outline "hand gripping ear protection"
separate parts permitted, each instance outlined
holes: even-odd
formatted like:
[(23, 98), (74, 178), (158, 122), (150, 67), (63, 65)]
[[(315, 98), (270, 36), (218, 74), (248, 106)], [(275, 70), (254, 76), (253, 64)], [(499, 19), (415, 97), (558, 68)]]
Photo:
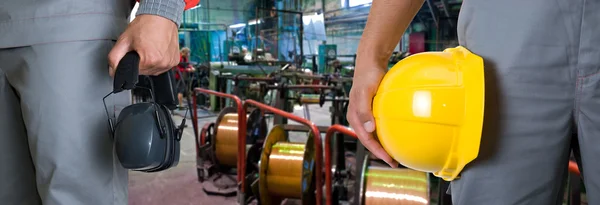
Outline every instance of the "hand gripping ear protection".
[[(175, 126), (170, 114), (169, 105), (174, 103), (163, 103), (173, 101), (172, 73), (168, 71), (158, 76), (152, 76), (150, 80), (152, 101), (133, 104), (126, 107), (120, 112), (116, 120), (109, 115), (105, 101), (104, 104), (108, 118), (111, 134), (114, 140), (114, 145), (119, 161), (124, 168), (136, 171), (149, 172), (156, 172), (165, 170), (178, 164), (180, 152), (180, 141), (185, 123), (185, 116), (180, 126)], [(119, 63), (115, 75), (113, 91), (104, 97), (103, 101), (112, 94), (118, 93), (124, 90), (128, 90), (133, 89), (136, 85), (138, 80), (139, 66), (139, 55), (135, 52), (128, 52)], [(162, 99), (155, 99), (155, 95), (164, 97)], [(156, 93), (158, 91), (164, 93)]]

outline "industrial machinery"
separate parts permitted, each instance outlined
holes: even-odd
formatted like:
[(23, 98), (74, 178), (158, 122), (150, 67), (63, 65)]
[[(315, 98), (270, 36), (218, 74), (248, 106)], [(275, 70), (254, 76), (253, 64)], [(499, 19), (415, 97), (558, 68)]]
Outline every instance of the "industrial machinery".
[[(238, 116), (236, 108), (231, 107), (227, 107), (220, 112), (216, 122), (207, 123), (201, 132), (201, 136), (198, 147), (198, 177), (200, 181), (210, 180), (214, 180), (227, 174), (235, 174), (230, 171), (237, 167), (238, 158), (237, 154), (238, 144)], [(254, 150), (261, 146), (267, 131), (267, 124), (260, 110), (253, 110), (247, 117), (246, 127), (248, 128), (246, 135), (246, 144), (247, 150)], [(227, 195), (235, 194), (237, 189), (237, 182), (230, 186), (214, 183), (217, 190), (204, 189), (207, 193)], [(258, 163), (258, 159), (254, 160), (247, 161), (246, 163)]]
[[(199, 88), (194, 91), (232, 99), (238, 104), (237, 111), (233, 108), (227, 108), (222, 111), (216, 122), (205, 125), (199, 137), (197, 135), (197, 168), (200, 180), (211, 179), (222, 176), (236, 167), (237, 175), (236, 184), (238, 185), (236, 190), (240, 204), (245, 204), (255, 199), (264, 204), (269, 204), (278, 198), (298, 198), (310, 204), (321, 204), (317, 199), (322, 198), (322, 187), (317, 185), (322, 184), (321, 172), (313, 172), (321, 169), (322, 161), (322, 150), (319, 129), (309, 121), (289, 113), (252, 100), (246, 100), (243, 107), (240, 98), (236, 96)], [(266, 141), (262, 140), (267, 126), (261, 114), (267, 112), (293, 120), (309, 126), (310, 136), (306, 143), (290, 143), (283, 129), (286, 126), (275, 126)], [(232, 195), (236, 192), (230, 187), (217, 187), (213, 190), (204, 190), (211, 194)], [(257, 107), (246, 117), (249, 104)], [(291, 159), (297, 159), (301, 157), (300, 163), (285, 160), (287, 156)], [(294, 183), (293, 177), (304, 180), (304, 183)], [(307, 187), (311, 183), (315, 183), (311, 188)], [(298, 152), (304, 153), (299, 157)]]
[[(354, 138), (357, 138), (356, 134), (347, 127), (339, 125), (333, 125), (327, 131), (325, 138), (325, 159), (326, 205), (339, 204), (341, 201), (352, 202), (357, 205), (386, 205), (393, 204), (406, 205), (429, 204), (430, 200), (429, 179), (427, 173), (417, 171), (405, 168), (392, 168), (385, 166), (378, 166), (374, 164), (367, 154), (363, 153), (358, 154), (357, 163), (360, 163), (356, 171), (356, 177), (349, 176), (350, 170), (342, 166), (340, 162), (332, 163), (332, 154), (343, 150), (331, 150), (330, 142), (335, 133), (341, 133)], [(348, 197), (344, 194), (350, 188), (343, 183), (351, 178), (354, 178), (356, 191), (353, 198)], [(364, 152), (362, 145), (360, 151)]]

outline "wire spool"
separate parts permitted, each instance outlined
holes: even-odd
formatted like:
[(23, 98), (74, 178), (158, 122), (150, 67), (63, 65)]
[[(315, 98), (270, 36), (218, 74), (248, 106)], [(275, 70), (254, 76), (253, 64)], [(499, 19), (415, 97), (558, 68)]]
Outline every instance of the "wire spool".
[(301, 94), (299, 100), (300, 98), (299, 102), (302, 104), (319, 104), (320, 102), (320, 95), (316, 94)]
[(426, 173), (404, 168), (391, 168), (385, 167), (369, 166), (369, 161), (367, 156), (363, 162), (363, 169), (360, 175), (359, 183), (361, 187), (360, 192), (361, 195), (359, 205), (388, 205), (392, 204), (397, 205), (420, 205), (429, 204), (429, 186), (428, 177)]
[[(214, 144), (216, 160), (219, 165), (225, 165), (231, 167), (236, 167), (238, 159), (237, 155), (238, 153), (238, 118), (237, 109), (232, 107), (225, 107), (220, 113), (217, 119), (215, 133), (212, 140)], [(265, 119), (261, 116), (260, 110), (255, 110), (249, 115), (247, 115), (247, 128), (253, 132), (248, 132), (246, 143), (255, 143), (258, 138), (263, 138), (266, 134), (267, 128)], [(258, 124), (257, 121), (261, 121)]]
[(259, 176), (259, 195), (261, 204), (270, 205), (280, 204), (284, 198), (302, 199), (302, 204), (316, 204), (314, 177), (315, 156), (314, 143), (314, 136), (310, 133), (306, 143), (300, 143), (290, 142), (287, 133), (281, 125), (276, 125), (270, 132), (263, 146), (263, 151), (261, 156)]

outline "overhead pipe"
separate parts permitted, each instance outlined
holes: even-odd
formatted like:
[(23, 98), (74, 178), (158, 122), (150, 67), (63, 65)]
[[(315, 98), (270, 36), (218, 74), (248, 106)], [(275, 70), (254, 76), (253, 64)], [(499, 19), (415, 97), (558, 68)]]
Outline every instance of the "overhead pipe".
[(454, 26), (451, 20), (450, 19), (450, 15), (448, 9), (448, 4), (447, 0), (441, 0), (441, 5), (442, 3), (443, 10), (442, 10), (445, 15), (446, 18), (449, 24), (453, 29), (454, 27)]
[(333, 13), (340, 11), (347, 11), (356, 10), (365, 9), (371, 6), (373, 4), (371, 3), (365, 3), (367, 4), (363, 4), (351, 7), (347, 7), (333, 10), (329, 10), (323, 13), (325, 14), (323, 15)]
[(426, 2), (428, 5), (432, 19), (433, 20), (436, 27), (437, 29), (438, 25), (437, 18), (435, 14), (434, 8), (432, 3), (431, 0), (426, 0)]

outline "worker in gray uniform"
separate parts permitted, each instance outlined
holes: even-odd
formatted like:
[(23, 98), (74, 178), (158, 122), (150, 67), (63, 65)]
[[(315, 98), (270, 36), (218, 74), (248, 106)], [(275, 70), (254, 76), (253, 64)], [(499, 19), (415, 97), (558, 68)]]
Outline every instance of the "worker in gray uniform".
[(140, 74), (154, 75), (170, 69), (179, 62), (178, 41), (178, 27), (186, 2), (182, 0), (141, 0), (135, 21), (129, 24), (128, 18), (135, 2), (131, 0), (1, 0), (0, 5), (0, 204), (15, 205), (43, 204), (50, 205), (94, 205), (127, 204), (127, 171), (122, 168), (115, 156), (102, 100), (105, 95), (112, 91), (112, 75), (121, 58), (129, 51), (136, 50), (141, 57)]
[[(571, 136), (572, 131), (577, 131), (588, 204), (600, 204), (600, 148), (600, 11), (600, 1), (574, 0), (570, 1), (520, 0), (484, 1), (478, 0), (464, 0), (458, 20), (458, 36), (460, 44), (484, 59), (486, 92), (483, 132), (478, 158), (463, 170), (460, 178), (451, 182), (450, 190), (454, 205), (537, 205), (562, 204), (563, 190), (571, 144), (576, 142)], [(363, 144), (377, 156), (392, 165), (396, 165), (373, 137), (375, 126), (371, 110), (372, 99), (387, 68), (387, 60), (407, 27), (422, 5), (424, 0), (375, 0), (372, 5), (367, 24), (357, 51), (357, 63), (347, 116)]]

